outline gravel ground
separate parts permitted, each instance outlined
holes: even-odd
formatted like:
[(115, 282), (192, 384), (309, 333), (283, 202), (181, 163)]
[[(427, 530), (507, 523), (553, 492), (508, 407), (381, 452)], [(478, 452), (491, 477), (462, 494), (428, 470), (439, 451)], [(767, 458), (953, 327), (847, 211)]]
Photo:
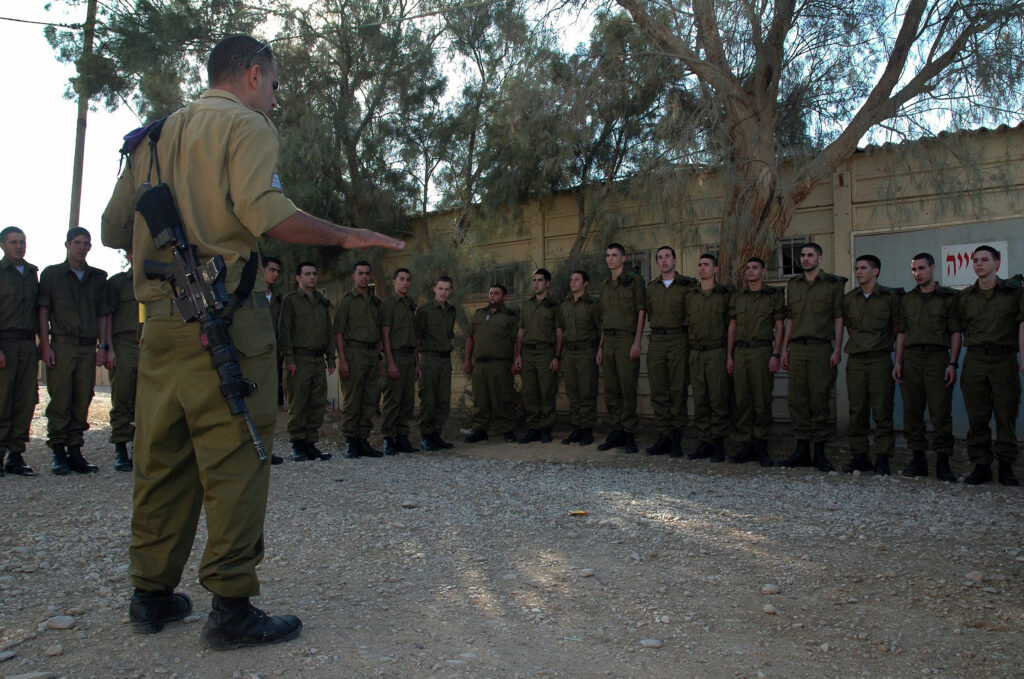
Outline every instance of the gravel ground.
[[(197, 550), (181, 585), (196, 601), (196, 615), (153, 636), (133, 635), (127, 621), (126, 553), (129, 529), (131, 475), (114, 472), (104, 419), (109, 397), (98, 393), (85, 453), (102, 471), (90, 478), (51, 476), (42, 418), (36, 418), (28, 460), (41, 474), (33, 479), (4, 476), (0, 489), (0, 677), (836, 677), (1022, 677), (1024, 610), (1021, 488), (951, 486), (931, 480), (837, 476), (802, 470), (770, 470), (607, 453), (556, 445), (479, 444), (440, 454), (285, 464), (275, 468), (267, 521), (267, 556), (260, 568), (265, 593), (255, 602), (272, 613), (295, 612), (306, 624), (299, 640), (278, 646), (221, 653), (203, 651), (197, 640), (210, 598), (196, 581)], [(288, 453), (280, 428), (275, 450)]]

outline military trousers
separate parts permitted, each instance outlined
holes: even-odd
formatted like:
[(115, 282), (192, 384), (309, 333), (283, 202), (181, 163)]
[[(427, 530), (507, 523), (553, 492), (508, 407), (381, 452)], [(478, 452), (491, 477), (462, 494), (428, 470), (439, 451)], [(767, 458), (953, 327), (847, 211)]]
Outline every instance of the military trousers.
[(110, 443), (124, 443), (134, 440), (134, 428), (139, 350), (138, 343), (133, 339), (115, 339), (113, 344), (116, 360), (116, 366), (110, 373), (111, 396), (110, 423), (111, 428)]
[[(1015, 426), (1021, 395), (1021, 379), (1015, 354), (1011, 353), (990, 356), (968, 349), (963, 368), (960, 382), (969, 421), (967, 440), (967, 450), (969, 458), (973, 464), (991, 464), (994, 456), (997, 460), (1016, 461), (1018, 450)], [(990, 422), (994, 416), (996, 427), (996, 436), (993, 444)]]
[(772, 409), (774, 377), (768, 368), (772, 353), (772, 346), (766, 345), (758, 347), (734, 347), (734, 358), (733, 378), (735, 393), (737, 438), (742, 443), (751, 443), (762, 440), (766, 441), (770, 438), (773, 421)]
[(551, 363), (554, 356), (554, 345), (543, 346), (536, 348), (522, 348), (521, 396), (526, 419), (525, 423), (528, 429), (540, 429), (552, 427), (555, 421), (555, 402), (558, 389), (558, 374), (551, 372)]
[(727, 353), (725, 347), (700, 350), (691, 346), (689, 354), (690, 376), (694, 399), (694, 429), (701, 440), (706, 441), (727, 435), (729, 427), (730, 387), (726, 364)]
[(574, 428), (593, 428), (596, 420), (599, 371), (596, 361), (596, 353), (597, 347), (596, 342), (593, 346), (576, 349), (564, 349), (560, 369), (564, 381), (569, 404), (570, 422)]
[(46, 410), (48, 438), (47, 444), (51, 449), (58, 445), (81, 446), (84, 442), (83, 434), (89, 427), (87, 416), (89, 407), (94, 394), (96, 366), (96, 350), (94, 346), (83, 346), (54, 341), (51, 345), (56, 359), (55, 367), (46, 370), (47, 388), (50, 400)]
[(834, 433), (834, 424), (831, 418), (831, 396), (838, 369), (829, 366), (829, 359), (833, 350), (831, 344), (827, 342), (802, 344), (794, 342), (789, 349), (788, 388), (788, 403), (794, 438), (798, 440), (825, 441)]
[(635, 434), (639, 425), (637, 410), (637, 393), (640, 363), (639, 359), (630, 361), (629, 354), (634, 338), (633, 334), (620, 332), (614, 335), (605, 332), (602, 349), (602, 362), (604, 370), (604, 384), (606, 405), (612, 430)]
[(260, 593), (256, 568), (264, 553), (263, 533), (276, 412), (277, 381), (273, 326), (268, 308), (236, 310), (230, 330), (239, 358), (243, 376), (256, 382), (259, 389), (245, 400), (266, 450), (267, 459), (260, 460), (242, 418), (231, 414), (220, 391), (219, 378), (200, 340), (198, 323), (184, 323), (175, 312), (149, 316), (141, 338), (135, 439), (132, 532), (129, 553), (132, 584), (146, 592), (177, 587), (192, 549), (201, 510), (205, 508), (208, 538), (198, 569), (199, 582), (208, 590), (223, 597), (251, 597)]
[(326, 363), (323, 356), (305, 356), (295, 355), (296, 373), (292, 375), (285, 371), (284, 384), (289, 406), (287, 424), (288, 435), (291, 442), (307, 441), (315, 444), (319, 439), (319, 430), (323, 422), (327, 399)]
[(38, 402), (38, 387), (37, 380), (38, 358), (35, 340), (12, 340), (0, 339), (0, 350), (5, 355), (6, 367), (0, 369), (0, 457), (5, 449), (17, 453), (24, 453), (29, 439), (31, 422), (35, 406)]
[(870, 352), (865, 354), (852, 354), (847, 357), (846, 373), (850, 420), (849, 439), (851, 453), (855, 455), (872, 453), (869, 438), (872, 420), (874, 420), (874, 454), (889, 457), (893, 455), (895, 443), (893, 420), (895, 384), (892, 377), (892, 357), (888, 352)]
[(399, 377), (394, 379), (385, 376), (383, 388), (383, 399), (381, 427), (383, 436), (390, 438), (397, 436), (407, 436), (409, 432), (408, 420), (412, 417), (414, 406), (416, 377), (415, 373), (416, 363), (414, 354), (410, 352), (393, 352), (393, 356), (399, 371)]
[(373, 416), (377, 413), (380, 393), (380, 362), (378, 349), (348, 344), (345, 348), (345, 354), (349, 369), (348, 379), (340, 379), (343, 396), (343, 432), (346, 437), (367, 438), (372, 430)]
[(689, 363), (689, 337), (687, 333), (673, 335), (651, 334), (649, 342), (647, 356), (647, 370), (650, 387), (651, 401), (657, 430), (660, 435), (671, 436), (673, 431), (685, 432), (688, 417)]
[(419, 388), (420, 403), (418, 417), (418, 425), (421, 436), (442, 433), (450, 412), (452, 367), (450, 355), (434, 352), (420, 352), (421, 378)]
[(512, 430), (515, 425), (514, 384), (510, 359), (478, 359), (473, 361), (472, 384), (474, 401), (471, 426), (474, 431), (491, 431), (502, 433)]
[(933, 429), (933, 449), (936, 453), (948, 455), (953, 453), (952, 405), (953, 385), (946, 387), (945, 372), (950, 360), (947, 351), (927, 351), (906, 347), (903, 359), (901, 392), (903, 401), (903, 427), (908, 446), (912, 451), (927, 451), (928, 441), (926, 436), (925, 413), (926, 407)]

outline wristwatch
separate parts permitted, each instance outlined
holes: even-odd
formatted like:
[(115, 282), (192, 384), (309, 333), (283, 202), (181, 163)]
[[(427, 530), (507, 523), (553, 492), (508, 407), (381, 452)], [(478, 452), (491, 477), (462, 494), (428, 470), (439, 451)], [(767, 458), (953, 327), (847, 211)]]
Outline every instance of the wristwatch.
[(106, 343), (102, 343), (98, 345), (98, 349), (103, 350), (107, 350), (110, 346)]

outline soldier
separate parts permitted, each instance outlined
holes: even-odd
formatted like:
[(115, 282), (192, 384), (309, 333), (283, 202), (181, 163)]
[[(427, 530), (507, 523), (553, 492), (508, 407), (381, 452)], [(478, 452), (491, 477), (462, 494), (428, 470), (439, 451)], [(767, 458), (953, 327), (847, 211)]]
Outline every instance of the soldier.
[(716, 463), (725, 461), (724, 439), (729, 427), (729, 378), (726, 370), (729, 303), (731, 290), (725, 286), (717, 283), (718, 261), (716, 255), (705, 253), (699, 257), (698, 266), (699, 286), (688, 290), (685, 300), (685, 322), (689, 330), (689, 369), (694, 398), (694, 423), (700, 442), (696, 450), (687, 455), (688, 459), (710, 458), (711, 462)]
[[(901, 290), (888, 289), (876, 282), (882, 264), (875, 255), (863, 255), (856, 258), (854, 272), (858, 285), (843, 297), (843, 316), (848, 335), (845, 351), (848, 355), (846, 369), (850, 422), (849, 440), (852, 456), (850, 461), (842, 466), (845, 473), (873, 471), (882, 476), (890, 474), (889, 461), (894, 452), (893, 407), (894, 388), (892, 354), (899, 314)], [(872, 418), (875, 423), (875, 442), (876, 456), (873, 468), (869, 456), (869, 433)]]
[(904, 408), (903, 412), (904, 432), (913, 456), (912, 463), (901, 473), (905, 476), (928, 476), (927, 451), (928, 446), (924, 416), (926, 405), (934, 431), (934, 448), (936, 455), (936, 477), (944, 482), (957, 482), (949, 464), (954, 442), (952, 427), (952, 395), (962, 343), (962, 332), (956, 308), (956, 290), (936, 284), (934, 277), (936, 263), (930, 253), (919, 253), (912, 259), (911, 272), (918, 285), (912, 291), (901, 297), (895, 361), (892, 376), (901, 386)]
[(767, 449), (773, 423), (772, 408), (773, 386), (774, 376), (780, 368), (785, 314), (785, 299), (782, 289), (764, 285), (765, 263), (761, 258), (753, 257), (747, 260), (745, 268), (746, 288), (731, 293), (729, 312), (727, 372), (733, 377), (736, 403), (736, 424), (741, 448), (738, 454), (730, 458), (729, 462), (740, 463), (757, 460), (763, 468), (773, 466), (773, 461)]
[(578, 270), (571, 274), (569, 284), (570, 292), (560, 306), (559, 311), (563, 328), (563, 359), (561, 369), (569, 402), (570, 418), (573, 429), (567, 438), (562, 440), (562, 444), (567, 445), (574, 443), (584, 446), (594, 443), (593, 428), (596, 419), (598, 382), (598, 368), (596, 357), (601, 330), (601, 319), (599, 302), (588, 293), (590, 279), (586, 272)]
[(281, 304), (278, 333), (279, 337), (278, 351), (284, 363), (285, 385), (289, 406), (287, 427), (292, 447), (292, 460), (297, 462), (320, 459), (329, 460), (332, 456), (316, 447), (327, 401), (326, 367), (328, 376), (335, 372), (335, 353), (332, 334), (331, 305), (328, 299), (316, 289), (318, 278), (317, 265), (310, 261), (303, 261), (296, 268), (297, 290), (283, 297)]
[[(130, 572), (134, 588), (128, 614), (135, 632), (153, 633), (188, 616), (193, 607), (187, 594), (174, 592), (191, 553), (201, 512), (204, 508), (209, 536), (198, 572), (200, 583), (213, 593), (212, 610), (201, 635), (203, 645), (219, 650), (280, 642), (297, 637), (302, 624), (295, 616), (269, 616), (251, 604), (250, 597), (260, 593), (256, 567), (262, 557), (270, 465), (260, 462), (250, 437), (220, 392), (220, 381), (200, 340), (199, 323), (185, 323), (174, 308), (166, 284), (145, 278), (141, 267), (135, 271), (135, 295), (147, 308), (140, 351)], [(260, 236), (301, 244), (353, 248), (377, 245), (401, 250), (403, 242), (364, 230), (339, 227), (298, 210), (283, 194), (276, 169), (278, 155), (277, 134), (267, 115), (276, 105), (277, 69), (270, 46), (246, 36), (229, 36), (215, 46), (208, 63), (210, 88), (202, 97), (164, 120), (159, 142), (145, 143), (145, 130), (130, 136), (126, 151), (132, 159), (118, 181), (103, 217), (104, 243), (110, 247), (133, 247), (137, 259), (169, 262), (169, 249), (157, 249), (144, 218), (136, 213), (136, 191), (159, 177), (172, 190), (183, 228), (204, 264), (216, 253), (224, 257), (227, 287), (240, 302), (233, 314), (230, 329), (243, 375), (264, 386), (246, 399), (260, 438), (271, 448), (276, 414), (275, 339), (256, 252)]]
[(387, 375), (383, 390), (382, 433), (384, 437), (383, 453), (388, 455), (419, 452), (408, 439), (408, 421), (413, 414), (415, 395), (415, 384), (421, 375), (417, 359), (415, 323), (416, 303), (407, 295), (411, 284), (411, 272), (405, 268), (398, 268), (393, 275), (394, 294), (381, 304), (381, 338), (386, 361)]
[(488, 429), (504, 432), (504, 440), (515, 443), (513, 393), (513, 354), (518, 325), (517, 314), (506, 306), (507, 289), (501, 284), (493, 283), (488, 290), (488, 306), (477, 310), (472, 319), (465, 347), (464, 372), (472, 377), (472, 387), (474, 399), (471, 434), (465, 437), (466, 443), (488, 440)]
[[(782, 351), (782, 368), (788, 371), (788, 403), (796, 444), (796, 451), (781, 464), (787, 467), (814, 466), (822, 472), (834, 470), (825, 453), (825, 443), (834, 430), (830, 417), (830, 398), (839, 362), (843, 329), (842, 306), (845, 278), (826, 273), (821, 269), (822, 249), (817, 243), (808, 242), (799, 250), (802, 273), (788, 281), (785, 332)], [(813, 459), (809, 448), (812, 439), (814, 443)]]
[(6, 463), (0, 466), (0, 477), (5, 473), (34, 477), (35, 471), (26, 464), (23, 456), (29, 437), (30, 427), (35, 405), (38, 401), (36, 336), (39, 325), (36, 304), (39, 286), (37, 267), (25, 261), (26, 239), (24, 232), (19, 227), (11, 226), (0, 231), (0, 247), (5, 255), (0, 262), (0, 463), (6, 450)]
[(64, 263), (47, 267), (40, 276), (38, 299), (39, 315), (40, 354), (47, 367), (47, 388), (51, 399), (46, 409), (48, 435), (47, 445), (53, 450), (52, 473), (65, 476), (70, 470), (80, 474), (98, 473), (98, 467), (88, 462), (82, 454), (83, 434), (89, 427), (87, 417), (88, 409), (94, 394), (95, 367), (105, 363), (108, 346), (107, 329), (108, 311), (104, 295), (106, 273), (87, 264), (86, 257), (91, 247), (91, 236), (85, 228), (75, 227), (68, 231), (66, 243), (67, 258)]
[[(959, 292), (957, 307), (967, 352), (961, 377), (961, 387), (969, 421), (967, 451), (974, 468), (963, 482), (970, 485), (978, 485), (992, 480), (991, 463), (994, 455), (998, 463), (998, 480), (1002, 485), (1013, 486), (1020, 484), (1012, 469), (1018, 453), (1015, 425), (1021, 394), (1020, 376), (1015, 356), (1020, 346), (1020, 325), (1024, 318), (1024, 301), (1019, 281), (1010, 281), (997, 277), (1001, 256), (997, 249), (982, 244), (972, 254), (972, 261), (977, 280), (973, 285)], [(994, 415), (996, 426), (996, 438), (993, 446), (990, 422)]]
[(664, 244), (656, 252), (656, 260), (661, 273), (659, 278), (650, 282), (646, 290), (646, 311), (651, 327), (647, 358), (647, 369), (658, 436), (657, 442), (644, 450), (649, 455), (666, 454), (676, 458), (682, 455), (681, 442), (688, 418), (687, 402), (689, 383), (689, 336), (685, 315), (685, 294), (698, 285), (697, 280), (679, 274), (675, 271), (676, 255), (673, 248)]
[(552, 442), (551, 430), (555, 417), (555, 400), (558, 388), (557, 380), (563, 344), (563, 330), (558, 311), (558, 304), (548, 294), (551, 282), (551, 272), (540, 267), (532, 275), (533, 295), (523, 304), (515, 347), (514, 368), (521, 374), (522, 390), (522, 400), (526, 417), (527, 432), (518, 439), (518, 443), (524, 444), (539, 440), (545, 443)]
[(606, 247), (606, 260), (611, 276), (602, 283), (600, 297), (600, 312), (602, 320), (602, 333), (596, 359), (597, 366), (604, 366), (606, 402), (612, 429), (605, 441), (598, 446), (599, 451), (610, 450), (617, 447), (624, 447), (626, 453), (638, 453), (635, 436), (639, 423), (637, 415), (637, 386), (639, 373), (642, 335), (646, 318), (646, 292), (644, 279), (639, 274), (625, 270), (625, 247), (613, 242)]
[(343, 428), (346, 439), (345, 457), (354, 458), (362, 456), (379, 457), (382, 453), (371, 446), (367, 439), (372, 428), (372, 419), (378, 407), (380, 382), (380, 300), (370, 291), (371, 265), (362, 259), (354, 265), (352, 277), (356, 287), (341, 298), (334, 321), (334, 331), (337, 344), (339, 371), (343, 393)]
[(452, 444), (441, 438), (450, 410), (452, 367), (451, 363), (456, 315), (455, 308), (447, 302), (453, 290), (453, 281), (448, 275), (440, 275), (432, 287), (434, 297), (432, 301), (418, 308), (415, 315), (415, 326), (420, 372), (420, 404), (418, 422), (421, 437), (420, 445), (423, 450), (431, 451), (454, 448)]
[[(115, 447), (115, 471), (131, 471), (133, 467), (128, 450), (128, 443), (134, 440), (134, 427), (139, 348), (138, 343), (140, 328), (138, 303), (135, 298), (133, 286), (133, 271), (130, 267), (127, 271), (117, 273), (107, 280), (106, 293), (107, 307), (110, 312), (107, 332), (113, 347), (108, 350), (105, 363), (110, 375), (111, 395), (110, 424), (111, 428), (110, 441)], [(133, 253), (127, 249), (125, 253), (129, 264), (133, 264)]]
[[(279, 328), (283, 294), (279, 294), (274, 289), (282, 268), (281, 260), (273, 256), (263, 256), (262, 260), (267, 299), (273, 323), (276, 340), (280, 346)], [(284, 387), (283, 380), (279, 379), (277, 398), (278, 405), (284, 405)], [(282, 375), (282, 357), (278, 350), (277, 365), (278, 374)]]

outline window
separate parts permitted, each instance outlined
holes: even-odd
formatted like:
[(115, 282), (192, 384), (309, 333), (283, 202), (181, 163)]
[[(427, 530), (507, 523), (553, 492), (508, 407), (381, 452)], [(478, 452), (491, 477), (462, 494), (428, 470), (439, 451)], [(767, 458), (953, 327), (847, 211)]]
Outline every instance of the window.
[(767, 263), (768, 270), (767, 279), (777, 281), (785, 280), (801, 273), (800, 260), (800, 250), (804, 244), (814, 240), (804, 237), (788, 238), (780, 240), (777, 247), (770, 257)]
[[(646, 281), (651, 281), (651, 254), (650, 250), (627, 252), (624, 270), (637, 273)], [(608, 278), (607, 265), (605, 268), (605, 274), (602, 278)]]

